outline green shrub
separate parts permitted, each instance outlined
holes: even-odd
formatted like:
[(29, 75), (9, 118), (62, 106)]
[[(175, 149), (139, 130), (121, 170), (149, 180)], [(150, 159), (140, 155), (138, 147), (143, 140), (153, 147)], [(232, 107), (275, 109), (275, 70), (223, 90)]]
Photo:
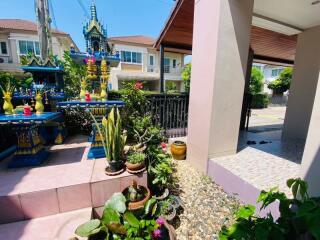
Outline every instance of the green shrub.
[(254, 95), (257, 94), (261, 93), (263, 87), (264, 81), (264, 76), (263, 74), (258, 68), (254, 67), (252, 69), (250, 82), (249, 89), (250, 94)]
[(291, 82), (292, 78), (292, 74), (293, 70), (291, 67), (288, 67), (283, 70), (280, 75), (279, 78), (269, 83), (268, 86), (269, 89), (273, 90), (274, 93), (281, 94), (287, 91), (290, 87)]
[(264, 108), (268, 107), (269, 102), (269, 98), (267, 93), (259, 93), (257, 94), (256, 94), (252, 96), (252, 100), (251, 107), (254, 108)]
[(228, 228), (224, 226), (219, 235), (219, 240), (227, 240), (231, 239), (236, 240), (288, 240), (312, 239), (319, 240), (320, 238), (320, 198), (309, 197), (307, 190), (308, 190), (308, 184), (304, 181), (298, 178), (299, 179), (290, 179), (287, 181), (287, 185), (292, 191), (293, 198), (287, 198), (284, 192), (278, 192), (277, 188), (272, 188), (269, 192), (263, 191), (259, 195), (257, 202), (262, 204), (260, 210), (264, 209), (271, 204), (275, 202), (279, 202), (279, 208), (280, 216), (278, 219), (274, 219), (270, 213), (265, 217), (260, 217), (255, 215), (255, 206), (249, 205), (240, 208), (236, 215), (236, 220), (234, 224)]
[(190, 62), (189, 64), (185, 65), (184, 69), (182, 73), (182, 78), (184, 82), (185, 90), (185, 92), (189, 92), (190, 90), (190, 85), (191, 75), (191, 71), (192, 67)]
[(167, 81), (166, 84), (166, 92), (170, 94), (174, 93), (178, 93), (179, 92), (178, 89), (177, 84), (173, 81)]

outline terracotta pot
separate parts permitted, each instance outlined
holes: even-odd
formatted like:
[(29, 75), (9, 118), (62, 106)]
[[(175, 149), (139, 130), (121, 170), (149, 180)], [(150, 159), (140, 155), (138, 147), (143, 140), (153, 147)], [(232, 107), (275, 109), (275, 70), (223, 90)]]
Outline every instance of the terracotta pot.
[(176, 236), (175, 230), (173, 226), (171, 225), (166, 221), (165, 220), (164, 226), (168, 231), (169, 236), (169, 240), (175, 240), (177, 239)]
[(170, 213), (164, 214), (163, 216), (167, 221), (171, 221), (175, 218), (176, 214), (176, 210), (173, 205), (170, 204), (168, 208)]
[[(139, 185), (146, 190), (146, 193), (144, 199), (140, 200), (141, 201), (131, 202), (129, 200), (128, 206), (128, 210), (135, 210), (139, 209), (144, 208), (145, 203), (149, 200), (151, 196), (151, 192), (150, 191), (147, 187)], [(127, 187), (123, 192), (124, 195), (126, 195)]]
[(126, 162), (125, 164), (128, 169), (133, 171), (137, 171), (143, 169), (145, 167), (145, 163), (143, 160), (143, 162), (132, 164), (134, 163)]
[(186, 151), (187, 147), (185, 142), (180, 141), (176, 141), (171, 144), (171, 152), (173, 156), (174, 159), (179, 160), (185, 160), (186, 156)]
[(159, 200), (163, 200), (169, 196), (169, 190), (166, 188), (160, 196), (156, 196), (156, 199)]

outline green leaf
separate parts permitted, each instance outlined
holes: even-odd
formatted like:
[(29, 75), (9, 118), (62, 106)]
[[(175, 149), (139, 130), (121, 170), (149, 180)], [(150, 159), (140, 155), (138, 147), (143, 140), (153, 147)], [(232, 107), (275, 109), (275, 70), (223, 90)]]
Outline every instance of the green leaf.
[(255, 230), (255, 238), (259, 240), (268, 240), (269, 233), (267, 228), (265, 227), (267, 226), (259, 225), (261, 226), (257, 226)]
[(237, 219), (238, 218), (242, 218), (247, 219), (252, 216), (254, 215), (255, 211), (255, 206), (251, 205), (248, 205), (241, 207), (236, 214)]
[(149, 199), (145, 205), (144, 211), (146, 216), (147, 215), (150, 214), (150, 213), (155, 205), (156, 205), (157, 200), (154, 198), (150, 198), (152, 199)]
[(290, 189), (292, 185), (295, 181), (295, 179), (288, 179), (287, 181), (287, 185)]
[(120, 218), (118, 213), (114, 210), (110, 208), (105, 208), (103, 213), (101, 221), (106, 225), (110, 224), (110, 222), (116, 223), (120, 223)]
[[(87, 222), (78, 226), (75, 232), (75, 234), (76, 234), (81, 237), (88, 237), (100, 231), (100, 228), (99, 228), (101, 223), (100, 220), (96, 219), (95, 219)], [(97, 231), (98, 229), (99, 231)]]
[(295, 200), (297, 197), (297, 195), (299, 184), (298, 182), (294, 182), (292, 186), (292, 193)]
[(123, 213), (126, 211), (126, 200), (125, 196), (121, 193), (114, 193), (110, 199), (105, 203), (105, 207), (108, 208), (110, 208), (116, 211), (116, 212)]
[(124, 216), (124, 218), (129, 224), (130, 225), (136, 228), (139, 228), (139, 221), (134, 215), (132, 212), (126, 211), (124, 214), (123, 218)]
[(109, 222), (109, 224), (107, 224), (108, 229), (112, 232), (115, 233), (119, 234), (124, 235), (126, 234), (126, 230), (124, 226), (121, 223), (117, 222)]

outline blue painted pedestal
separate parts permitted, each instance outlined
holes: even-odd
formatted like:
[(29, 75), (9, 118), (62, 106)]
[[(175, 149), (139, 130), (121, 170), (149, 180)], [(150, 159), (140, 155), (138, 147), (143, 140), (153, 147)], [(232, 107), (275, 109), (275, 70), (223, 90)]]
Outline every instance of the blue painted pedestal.
[(63, 118), (61, 113), (57, 113), (47, 112), (49, 113), (38, 114), (40, 115), (32, 114), (31, 116), (17, 115), (0, 115), (0, 124), (5, 125), (12, 125), (16, 133), (18, 142), (16, 151), (10, 162), (8, 167), (13, 168), (19, 167), (34, 166), (40, 165), (48, 156), (48, 152), (44, 149), (39, 131), (39, 126), (50, 123), (58, 121)]

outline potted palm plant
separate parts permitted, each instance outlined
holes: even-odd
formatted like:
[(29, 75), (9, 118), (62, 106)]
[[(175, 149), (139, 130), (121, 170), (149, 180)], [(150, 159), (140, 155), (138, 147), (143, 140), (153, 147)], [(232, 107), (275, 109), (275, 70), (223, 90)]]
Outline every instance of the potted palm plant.
[(107, 161), (108, 161), (109, 165), (106, 169), (106, 174), (111, 175), (115, 175), (119, 174), (123, 171), (124, 167), (124, 148), (126, 141), (127, 136), (125, 131), (122, 131), (122, 123), (120, 114), (118, 108), (113, 108), (109, 114), (107, 119), (104, 117), (101, 124), (98, 124), (96, 120), (92, 114), (91, 115), (95, 123), (103, 144), (104, 149)]

